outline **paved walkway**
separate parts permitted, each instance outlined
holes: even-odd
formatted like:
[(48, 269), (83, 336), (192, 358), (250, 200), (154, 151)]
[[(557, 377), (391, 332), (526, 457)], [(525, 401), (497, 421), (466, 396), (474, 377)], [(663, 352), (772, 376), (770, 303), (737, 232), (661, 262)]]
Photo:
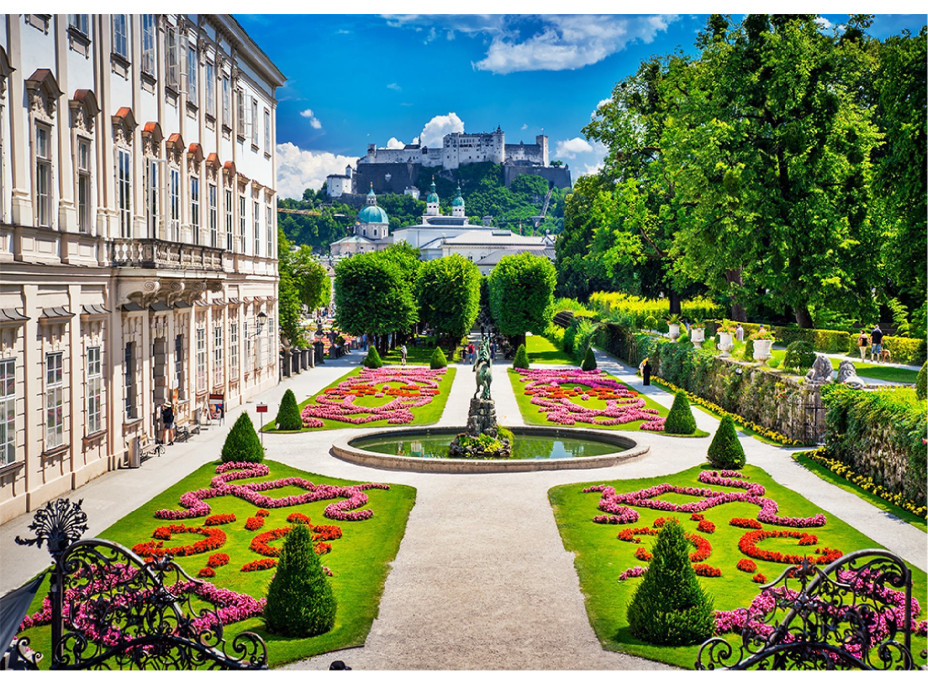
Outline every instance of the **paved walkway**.
[[(603, 469), (480, 475), (419, 474), (378, 470), (342, 462), (329, 453), (332, 440), (372, 430), (358, 428), (294, 435), (266, 435), (264, 439), (269, 457), (305, 470), (340, 478), (404, 483), (417, 487), (417, 497), (401, 547), (386, 582), (378, 616), (363, 647), (331, 653), (288, 666), (292, 669), (327, 669), (332, 660), (341, 659), (355, 669), (426, 670), (668, 669), (665, 665), (602, 650), (588, 622), (572, 556), (564, 550), (547, 497), (549, 488), (564, 483), (670, 475), (703, 462), (710, 439), (677, 439), (657, 434), (635, 433), (635, 438), (651, 445), (651, 452), (629, 463)], [(165, 456), (147, 461), (140, 469), (113, 472), (79, 489), (71, 498), (82, 498), (91, 524), (90, 536), (97, 533), (219, 453), (226, 430), (215, 428), (185, 444), (172, 447)], [(749, 461), (921, 568), (925, 569), (926, 535), (806, 472), (789, 458), (789, 451), (745, 438)], [(17, 587), (49, 561), (46, 552), (12, 546), (13, 535), (27, 533), (28, 515), (0, 527), (0, 545), (5, 552), (2, 564), (2, 589)], [(292, 387), (299, 399), (324, 388), (362, 358), (360, 352), (293, 377), (257, 399), (275, 409), (285, 390)], [(451, 363), (458, 369), (440, 426), (463, 426), (475, 383), (469, 365)], [(496, 363), (492, 389), (501, 423), (515, 426), (523, 424), (505, 369), (508, 365)], [(599, 352), (599, 365), (669, 407), (672, 397), (653, 387), (643, 388), (631, 369)], [(715, 419), (694, 407), (698, 427), (711, 432), (718, 426)]]

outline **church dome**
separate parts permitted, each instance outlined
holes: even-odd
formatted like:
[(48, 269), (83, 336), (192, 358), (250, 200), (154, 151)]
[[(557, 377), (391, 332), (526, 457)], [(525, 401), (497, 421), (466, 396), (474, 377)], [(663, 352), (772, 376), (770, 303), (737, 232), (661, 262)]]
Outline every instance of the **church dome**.
[(452, 204), (453, 207), (464, 206), (464, 201), (461, 192), (460, 185), (457, 189), (457, 196), (453, 199)]
[(375, 205), (368, 205), (361, 210), (358, 216), (359, 221), (366, 224), (377, 223), (388, 224), (389, 220), (387, 213), (381, 208)]
[(439, 196), (437, 195), (435, 182), (433, 181), (430, 187), (430, 192), (426, 200), (427, 203), (439, 203)]

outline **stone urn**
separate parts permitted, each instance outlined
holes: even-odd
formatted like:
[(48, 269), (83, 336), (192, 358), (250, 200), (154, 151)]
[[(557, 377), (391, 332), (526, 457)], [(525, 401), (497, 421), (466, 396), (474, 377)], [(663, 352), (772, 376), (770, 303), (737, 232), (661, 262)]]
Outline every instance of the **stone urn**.
[(673, 340), (679, 339), (680, 331), (680, 324), (669, 324), (669, 337)]
[(722, 352), (721, 357), (728, 357), (734, 346), (731, 332), (719, 332), (719, 341), (718, 348)]
[(763, 364), (767, 362), (772, 357), (771, 350), (774, 341), (771, 339), (755, 339), (754, 344), (753, 357), (755, 361), (759, 361)]
[(705, 328), (695, 328), (695, 327), (691, 329), (691, 340), (695, 348), (699, 348), (705, 340)]

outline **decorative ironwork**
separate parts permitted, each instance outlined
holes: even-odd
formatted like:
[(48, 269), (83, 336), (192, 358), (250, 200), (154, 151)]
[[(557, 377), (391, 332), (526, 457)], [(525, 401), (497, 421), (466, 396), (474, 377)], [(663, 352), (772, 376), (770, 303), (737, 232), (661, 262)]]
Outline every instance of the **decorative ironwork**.
[(55, 557), (81, 536), (88, 528), (86, 515), (81, 508), (82, 499), (73, 504), (67, 499), (58, 499), (37, 510), (29, 527), (37, 535), (32, 539), (23, 539), (16, 535), (15, 542), (21, 545), (35, 545), (41, 549), (43, 542), (47, 542), (50, 554)]
[(913, 632), (912, 573), (899, 557), (882, 550), (861, 550), (844, 556), (822, 569), (806, 561), (783, 572), (775, 581), (760, 587), (762, 592), (741, 617), (741, 646), (736, 648), (720, 637), (711, 638), (701, 646), (696, 661), (696, 669), (855, 669), (878, 670), (915, 668), (911, 653), (911, 636)]
[[(49, 597), (52, 629), (52, 669), (267, 669), (267, 649), (261, 637), (251, 632), (241, 632), (228, 641), (224, 638), (222, 624), (239, 616), (239, 595), (199, 581), (190, 576), (168, 556), (145, 560), (120, 544), (105, 540), (92, 538), (74, 541), (56, 555)], [(71, 513), (68, 522), (85, 522), (79, 503), (68, 506), (55, 503), (45, 507), (56, 513), (64, 510)], [(39, 512), (31, 528), (41, 532), (37, 539), (16, 542), (26, 544), (53, 538), (46, 532), (48, 516)], [(73, 524), (67, 531), (75, 532)]]

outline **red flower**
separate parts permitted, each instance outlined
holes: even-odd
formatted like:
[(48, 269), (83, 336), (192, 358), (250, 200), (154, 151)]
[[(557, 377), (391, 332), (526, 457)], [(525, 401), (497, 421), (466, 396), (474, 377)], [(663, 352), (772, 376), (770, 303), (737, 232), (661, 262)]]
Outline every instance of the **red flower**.
[(755, 529), (761, 529), (763, 524), (753, 519), (738, 518), (734, 518), (729, 521), (729, 525), (742, 528)]
[(764, 584), (767, 580), (763, 573), (759, 573), (752, 577), (752, 581), (759, 584)]
[(266, 517), (270, 515), (269, 511), (265, 509), (259, 509), (256, 514), (257, 517)]
[(201, 578), (208, 578), (215, 577), (215, 571), (209, 567), (205, 567), (198, 572), (197, 576)]
[(636, 558), (642, 561), (649, 561), (652, 559), (653, 555), (644, 548), (639, 546), (635, 553)]
[(820, 565), (832, 562), (844, 554), (839, 550), (833, 550), (825, 547), (817, 558), (806, 555), (786, 554), (778, 552), (759, 549), (756, 544), (768, 538), (792, 538), (799, 539), (800, 546), (813, 544), (808, 542), (812, 539), (818, 540), (814, 535), (796, 531), (766, 530), (748, 531), (738, 542), (739, 550), (750, 557), (757, 559), (786, 564), (797, 565), (807, 558), (814, 564)]
[(697, 513), (695, 513), (691, 515), (690, 520), (695, 521), (701, 521), (704, 519), (704, 515)]
[(260, 559), (244, 564), (239, 571), (246, 572), (259, 571), (269, 569), (277, 565), (277, 560), (273, 559)]
[(231, 513), (227, 514), (217, 514), (208, 516), (203, 524), (206, 526), (211, 526), (220, 525), (237, 521), (236, 520), (236, 515)]
[(722, 575), (720, 569), (712, 567), (706, 564), (694, 564), (693, 568), (697, 576), (710, 577), (719, 577)]
[(226, 542), (226, 534), (220, 529), (200, 527), (189, 527), (182, 525), (169, 525), (165, 527), (159, 527), (154, 533), (159, 534), (162, 540), (170, 540), (171, 535), (177, 533), (194, 533), (202, 535), (207, 538), (189, 545), (168, 548), (164, 548), (161, 540), (145, 542), (137, 544), (132, 548), (133, 552), (146, 559), (168, 555), (179, 557), (194, 555), (211, 551), (220, 547)]
[(296, 523), (298, 522), (308, 526), (311, 524), (309, 517), (302, 513), (294, 512), (287, 516), (286, 521), (290, 523)]
[(264, 517), (249, 517), (246, 521), (245, 528), (246, 530), (253, 531), (261, 529), (264, 525)]
[(710, 521), (706, 520), (703, 520), (698, 522), (697, 529), (698, 531), (708, 533), (714, 533), (716, 528), (714, 524)]
[(217, 553), (210, 556), (207, 563), (207, 566), (213, 568), (217, 568), (225, 565), (229, 563), (230, 559), (228, 555), (223, 553)]
[(737, 569), (748, 573), (752, 573), (756, 571), (757, 567), (756, 563), (752, 560), (746, 558), (742, 558), (737, 564)]

